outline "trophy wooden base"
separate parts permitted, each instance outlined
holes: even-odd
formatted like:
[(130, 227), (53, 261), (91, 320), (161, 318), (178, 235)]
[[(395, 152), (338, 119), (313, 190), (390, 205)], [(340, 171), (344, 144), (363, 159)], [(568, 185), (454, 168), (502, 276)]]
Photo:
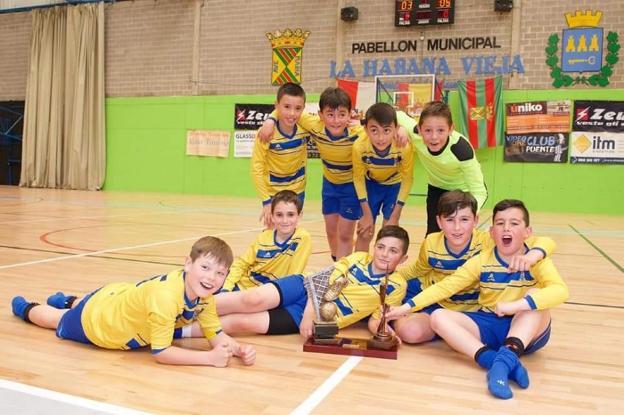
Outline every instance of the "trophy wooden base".
[(398, 353), (398, 342), (387, 349), (375, 347), (371, 343), (371, 339), (348, 338), (336, 337), (336, 344), (327, 344), (319, 343), (313, 338), (309, 338), (303, 346), (303, 351), (308, 352), (343, 355), (379, 358), (396, 360)]

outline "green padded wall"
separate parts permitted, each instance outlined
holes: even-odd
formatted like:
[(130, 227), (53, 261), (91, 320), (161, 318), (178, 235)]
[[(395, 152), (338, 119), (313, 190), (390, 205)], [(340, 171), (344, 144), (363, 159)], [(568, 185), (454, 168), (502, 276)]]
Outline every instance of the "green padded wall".
[[(234, 103), (273, 103), (274, 96), (253, 96), (150, 97), (146, 98), (110, 98), (106, 100), (107, 134), (107, 171), (104, 190), (115, 190), (243, 196), (256, 196), (249, 174), (249, 158), (232, 158), (233, 144), (230, 149), (230, 157), (226, 159), (185, 155), (186, 129), (224, 130), (233, 131)], [(504, 163), (502, 147), (477, 150), (490, 194), (486, 207), (503, 198), (518, 198), (524, 200), (532, 210), (624, 214), (624, 166), (610, 165)], [(624, 97), (624, 90), (578, 90), (504, 91), (504, 102), (556, 99), (587, 99), (606, 100)], [(309, 160), (307, 195), (311, 199), (320, 199), (321, 167), (319, 160)], [(417, 162), (412, 197), (408, 203), (423, 204), (426, 191), (426, 180), (423, 170)], [(449, 102), (456, 118), (458, 99), (457, 94), (451, 94)], [(315, 102), (319, 96), (309, 96), (308, 101)]]

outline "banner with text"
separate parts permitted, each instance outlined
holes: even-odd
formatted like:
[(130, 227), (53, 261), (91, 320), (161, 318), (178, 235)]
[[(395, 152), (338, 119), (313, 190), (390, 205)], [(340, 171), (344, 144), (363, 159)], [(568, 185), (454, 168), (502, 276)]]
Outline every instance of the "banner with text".
[(577, 131), (591, 131), (602, 132), (607, 131), (617, 133), (624, 133), (624, 101), (575, 101), (574, 106), (574, 116), (572, 130)]
[(570, 141), (571, 145), (571, 155), (570, 159), (571, 163), (615, 164), (624, 164), (624, 133), (575, 131), (571, 133)]
[(186, 140), (186, 155), (213, 156), (227, 158), (229, 154), (229, 150), (230, 132), (228, 131), (188, 130)]
[(567, 162), (568, 154), (568, 133), (535, 133), (533, 134), (508, 134), (505, 136), (504, 153), (504, 160), (508, 162), (527, 162), (550, 163), (563, 163)]
[(256, 131), (250, 130), (245, 130), (241, 131), (234, 131), (234, 157), (236, 158), (251, 157), (255, 139)]
[(255, 130), (259, 128), (266, 119), (267, 119), (274, 108), (274, 104), (235, 104), (235, 111), (234, 130)]
[(506, 104), (506, 120), (507, 126), (506, 130), (507, 134), (545, 133), (549, 132), (553, 133), (566, 132), (570, 132), (570, 116), (571, 102), (567, 100), (562, 101), (543, 101), (512, 103)]

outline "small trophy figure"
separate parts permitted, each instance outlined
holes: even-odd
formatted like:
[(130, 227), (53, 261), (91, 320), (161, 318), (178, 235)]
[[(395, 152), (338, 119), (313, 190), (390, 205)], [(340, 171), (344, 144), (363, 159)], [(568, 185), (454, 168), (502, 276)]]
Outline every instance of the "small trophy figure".
[(342, 290), (348, 283), (348, 279), (343, 275), (338, 276), (332, 284), (329, 284), (330, 277), (335, 267), (329, 267), (311, 275), (305, 279), (305, 285), (314, 308), (316, 317), (313, 323), (313, 340), (315, 344), (337, 344), (341, 341), (336, 336), (339, 330), (336, 322), (337, 308), (334, 300), (338, 298)]
[(386, 315), (388, 310), (388, 306), (385, 301), (388, 283), (388, 273), (386, 269), (385, 276), (383, 282), (380, 286), (380, 301), (382, 309), (380, 322), (376, 332), (368, 342), (368, 347), (386, 350), (392, 349), (398, 345), (398, 341), (395, 335), (387, 330), (386, 325)]

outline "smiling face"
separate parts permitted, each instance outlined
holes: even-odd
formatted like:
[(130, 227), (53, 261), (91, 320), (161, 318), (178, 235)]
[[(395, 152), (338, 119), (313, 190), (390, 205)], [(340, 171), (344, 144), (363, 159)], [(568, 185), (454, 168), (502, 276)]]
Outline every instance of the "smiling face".
[(434, 153), (438, 152), (444, 148), (452, 131), (453, 127), (445, 117), (433, 115), (434, 116), (427, 116), (419, 126), (419, 134), (423, 137), (423, 141), (430, 151)]
[(345, 129), (348, 125), (350, 120), (350, 109), (343, 106), (339, 106), (335, 109), (325, 106), (319, 113), (319, 115), (326, 128), (332, 136), (340, 136), (344, 134)]
[(283, 132), (290, 133), (294, 129), (305, 107), (305, 100), (303, 97), (290, 95), (283, 95), (275, 105), (276, 109), (278, 112), (278, 120), (280, 128)]
[(386, 125), (382, 126), (376, 119), (372, 119), (367, 121), (366, 127), (366, 131), (369, 138), (372, 144), (377, 150), (382, 151), (386, 150), (391, 144), (396, 135), (396, 125), (394, 124)]
[(403, 245), (403, 241), (395, 237), (388, 236), (378, 239), (374, 246), (372, 266), (374, 274), (381, 274), (387, 272), (392, 274), (398, 265), (406, 260), (407, 256), (404, 253), (405, 248)]
[(493, 220), (493, 224), (490, 229), (490, 233), (496, 245), (499, 254), (503, 259), (507, 260), (515, 255), (524, 254), (524, 241), (531, 235), (532, 231), (530, 227), (526, 225), (524, 218), (524, 214), (522, 210), (516, 207), (512, 207), (507, 209), (496, 212)]
[(289, 238), (295, 231), (300, 218), (300, 214), (295, 203), (289, 202), (278, 202), (274, 207), (271, 215), (273, 223), (274, 223), (277, 235), (276, 236), (279, 242), (281, 242)]
[(192, 301), (199, 297), (206, 297), (213, 294), (221, 288), (228, 273), (228, 267), (217, 261), (212, 255), (209, 254), (200, 256), (193, 262), (189, 256), (185, 261), (184, 270), (186, 274), (185, 283), (185, 291), (188, 298)]
[(446, 216), (436, 216), (437, 223), (443, 232), (450, 250), (454, 253), (460, 253), (468, 244), (472, 235), (472, 232), (478, 220), (477, 216), (474, 215), (470, 207), (466, 207), (456, 210), (453, 214)]

